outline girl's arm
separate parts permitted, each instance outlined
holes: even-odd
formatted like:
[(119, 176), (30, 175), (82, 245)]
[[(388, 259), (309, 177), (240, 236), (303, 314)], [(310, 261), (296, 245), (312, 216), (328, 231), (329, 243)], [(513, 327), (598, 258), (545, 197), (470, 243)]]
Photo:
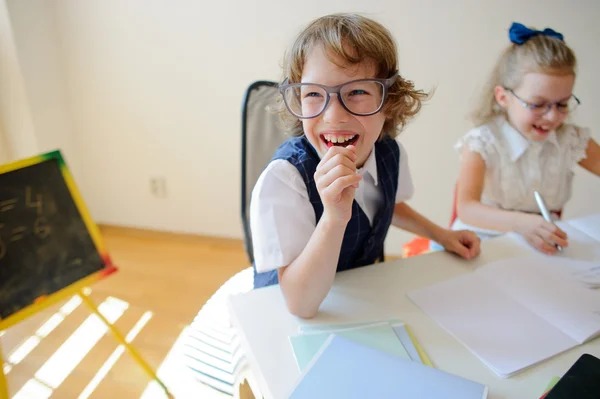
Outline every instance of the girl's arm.
[(579, 165), (597, 176), (600, 176), (600, 146), (590, 137), (586, 151), (586, 158), (582, 159), (579, 163)]
[(462, 153), (461, 162), (457, 186), (457, 213), (460, 220), (468, 224), (482, 228), (505, 232), (516, 231), (516, 221), (520, 213), (503, 210), (481, 204), (480, 200), (483, 189), (484, 179), (486, 168), (485, 162), (480, 154), (465, 148)]
[(468, 224), (482, 228), (505, 232), (517, 232), (523, 235), (531, 245), (547, 253), (554, 253), (557, 249), (549, 243), (555, 243), (564, 247), (567, 246), (566, 234), (553, 224), (545, 221), (542, 216), (515, 211), (504, 210), (482, 204), (480, 201), (483, 188), (486, 166), (485, 162), (480, 154), (465, 148), (462, 153), (457, 189), (457, 211), (459, 219)]
[(480, 251), (480, 240), (475, 234), (469, 231), (452, 231), (441, 227), (432, 222), (420, 214), (405, 203), (397, 203), (395, 206), (392, 224), (397, 227), (408, 231), (420, 236), (426, 237), (440, 244), (447, 250), (455, 253), (467, 259), (470, 259), (478, 255)]

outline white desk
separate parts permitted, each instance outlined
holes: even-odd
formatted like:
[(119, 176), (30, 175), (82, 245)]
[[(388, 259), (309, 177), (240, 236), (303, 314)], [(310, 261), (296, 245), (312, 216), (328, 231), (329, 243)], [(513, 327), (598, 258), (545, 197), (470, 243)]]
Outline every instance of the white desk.
[(585, 351), (600, 358), (600, 338), (561, 354), (507, 379), (499, 378), (458, 341), (451, 336), (424, 313), (405, 296), (406, 292), (454, 277), (471, 271), (480, 265), (504, 258), (527, 254), (528, 249), (516, 245), (506, 236), (482, 242), (482, 254), (475, 260), (467, 261), (444, 252), (439, 252), (360, 268), (338, 273), (331, 291), (314, 319), (304, 320), (291, 315), (287, 311), (279, 286), (268, 287), (231, 297), (230, 306), (233, 322), (238, 331), (252, 370), (266, 399), (278, 399), (287, 397), (300, 375), (287, 336), (298, 333), (298, 327), (303, 324), (343, 323), (363, 320), (397, 318), (407, 323), (430, 358), (436, 368), (488, 385), (490, 399), (513, 398), (537, 399), (552, 377), (562, 375)]

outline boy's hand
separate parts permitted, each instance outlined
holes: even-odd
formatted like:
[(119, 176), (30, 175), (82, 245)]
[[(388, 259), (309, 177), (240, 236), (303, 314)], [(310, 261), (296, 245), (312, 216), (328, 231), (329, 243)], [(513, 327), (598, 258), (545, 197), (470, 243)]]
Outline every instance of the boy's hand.
[(476, 234), (471, 231), (465, 230), (454, 231), (450, 230), (445, 230), (438, 243), (443, 246), (448, 251), (456, 254), (466, 259), (471, 259), (480, 254), (480, 239)]
[(354, 199), (355, 191), (362, 176), (356, 173), (356, 158), (355, 147), (351, 145), (347, 147), (332, 146), (327, 152), (318, 165), (314, 176), (317, 189), (323, 203), (324, 208), (324, 212), (332, 221), (337, 222), (346, 223), (350, 220), (352, 213), (352, 204)]
[(554, 244), (564, 247), (568, 245), (566, 233), (552, 223), (546, 222), (542, 216), (530, 214), (519, 214), (516, 229), (516, 231), (526, 239), (528, 243), (538, 250), (549, 255), (556, 253), (557, 249)]

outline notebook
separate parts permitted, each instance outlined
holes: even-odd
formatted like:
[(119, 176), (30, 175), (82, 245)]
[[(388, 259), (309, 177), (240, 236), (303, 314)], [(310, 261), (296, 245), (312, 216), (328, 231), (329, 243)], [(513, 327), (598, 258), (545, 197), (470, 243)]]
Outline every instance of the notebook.
[(517, 244), (525, 247), (531, 250), (531, 256), (541, 256), (547, 258), (555, 258), (568, 259), (574, 262), (565, 263), (561, 266), (567, 271), (570, 271), (573, 277), (592, 288), (596, 288), (600, 287), (600, 214), (564, 221), (557, 221), (557, 226), (567, 233), (568, 239), (568, 246), (564, 248), (562, 252), (552, 255), (546, 255), (533, 249), (522, 236), (515, 233), (506, 234)]
[(508, 377), (542, 361), (594, 338), (600, 334), (600, 291), (592, 290), (571, 277), (568, 267), (572, 260), (548, 257), (530, 256), (532, 257), (506, 259), (488, 264), (471, 273), (408, 293), (408, 297), (419, 307), (465, 346), (500, 377)]
[(327, 331), (313, 331), (288, 337), (293, 349), (295, 360), (300, 371), (304, 370), (325, 343), (332, 332), (342, 337), (385, 352), (400, 357), (410, 360), (411, 358), (390, 324), (383, 322), (376, 324), (343, 328)]
[(430, 359), (418, 341), (417, 341), (409, 327), (399, 319), (389, 319), (385, 320), (374, 320), (350, 323), (322, 325), (324, 324), (314, 325), (301, 325), (299, 328), (300, 333), (323, 332), (334, 332), (338, 330), (343, 329), (366, 326), (381, 323), (388, 323), (392, 328), (409, 355), (411, 360), (433, 367), (433, 365)]
[(584, 233), (591, 237), (600, 242), (600, 212), (599, 214), (591, 215), (579, 218), (569, 220), (567, 223)]
[(290, 399), (309, 399), (398, 398), (425, 399), (435, 398), (456, 399), (482, 399), (487, 397), (487, 387), (479, 383), (426, 366), (361, 344), (331, 333), (316, 357), (309, 363), (289, 395)]

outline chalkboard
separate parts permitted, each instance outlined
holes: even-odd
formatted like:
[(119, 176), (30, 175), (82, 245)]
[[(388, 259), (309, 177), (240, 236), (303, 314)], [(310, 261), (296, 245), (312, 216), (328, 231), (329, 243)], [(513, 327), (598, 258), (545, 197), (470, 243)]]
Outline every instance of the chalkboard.
[(116, 271), (104, 249), (97, 227), (91, 220), (59, 150), (0, 167), (0, 321), (9, 317), (15, 317), (29, 307), (81, 282), (90, 283)]

